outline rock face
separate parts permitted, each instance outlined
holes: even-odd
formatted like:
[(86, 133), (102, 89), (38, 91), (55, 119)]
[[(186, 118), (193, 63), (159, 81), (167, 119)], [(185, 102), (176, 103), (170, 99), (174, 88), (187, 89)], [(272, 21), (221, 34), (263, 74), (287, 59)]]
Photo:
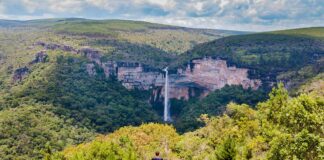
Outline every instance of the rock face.
[(37, 53), (36, 52), (35, 59), (31, 62), (30, 63), (30, 64), (41, 63), (47, 62), (46, 61), (46, 60), (48, 56), (45, 51), (41, 51)]
[[(226, 84), (231, 85), (242, 85), (246, 89), (250, 87), (256, 90), (261, 84), (261, 80), (250, 80), (248, 77), (248, 69), (232, 67), (227, 66), (227, 64), (225, 60), (214, 59), (208, 58), (193, 60), (191, 65), (188, 65), (185, 71), (178, 70), (178, 74), (180, 78), (175, 79), (176, 83), (191, 83), (193, 82), (211, 91), (224, 87)], [(192, 68), (189, 66), (193, 66)]]
[[(250, 87), (253, 89), (257, 89), (261, 84), (261, 80), (248, 79), (248, 69), (232, 67), (227, 66), (227, 64), (225, 60), (207, 58), (194, 60), (192, 61), (185, 70), (179, 69), (176, 74), (169, 74), (170, 90), (170, 98), (183, 99), (189, 100), (188, 99), (193, 96), (205, 96), (212, 91), (219, 89), (227, 85), (242, 85), (246, 89)], [(94, 63), (98, 63), (104, 69), (106, 76), (116, 76), (117, 78), (126, 88), (131, 89), (138, 88), (136, 89), (146, 90), (153, 89), (153, 100), (157, 100), (161, 98), (161, 95), (164, 95), (164, 73), (160, 70), (155, 70), (137, 63), (116, 62), (110, 61), (102, 63), (98, 62), (98, 59), (92, 59), (96, 54), (89, 57)], [(92, 71), (88, 71), (89, 75), (94, 75)]]
[(21, 67), (23, 68), (19, 68), (15, 70), (13, 77), (13, 82), (18, 82), (22, 81), (22, 79), (28, 75), (29, 71), (30, 70), (26, 67)]
[(51, 43), (47, 43), (43, 42), (39, 41), (41, 42), (37, 42), (33, 45), (36, 45), (44, 47), (44, 49), (49, 50), (55, 50), (59, 49), (67, 52), (77, 53), (79, 51), (70, 46), (66, 45), (57, 44)]
[(86, 69), (88, 74), (91, 76), (95, 76), (97, 74), (95, 69), (95, 65), (92, 63), (90, 63), (86, 65)]
[(32, 62), (29, 62), (27, 66), (22, 67), (15, 70), (12, 78), (12, 82), (14, 83), (22, 81), (29, 73), (30, 70), (29, 67), (34, 64), (39, 63), (45, 63), (47, 59), (48, 56), (45, 51), (41, 51), (35, 54), (35, 56), (34, 60), (30, 61)]
[(164, 83), (164, 76), (161, 72), (152, 70), (147, 70), (149, 69), (145, 67), (140, 64), (136, 63), (119, 63), (118, 62), (116, 71), (117, 79), (122, 82), (122, 83), (126, 88), (131, 89), (136, 88), (146, 90), (151, 89), (158, 86), (162, 86)]
[[(172, 98), (188, 100), (190, 97), (197, 96), (205, 96), (209, 93), (226, 85), (241, 85), (246, 89), (250, 87), (256, 89), (261, 86), (261, 81), (256, 79), (248, 79), (248, 69), (242, 68), (237, 68), (234, 66), (228, 66), (225, 60), (208, 58), (204, 58), (193, 60), (188, 64), (186, 69), (178, 69), (177, 73), (169, 75), (170, 89), (169, 97)], [(37, 43), (47, 49), (59, 49), (65, 51), (83, 55), (92, 62), (86, 65), (86, 70), (90, 76), (96, 76), (95, 64), (103, 69), (105, 74), (107, 77), (114, 76), (128, 89), (152, 90), (152, 100), (155, 101), (161, 99), (164, 94), (164, 73), (162, 70), (156, 69), (137, 63), (131, 62), (101, 61), (102, 54), (97, 50), (89, 47), (85, 47), (80, 49), (75, 49), (69, 46), (53, 44), (46, 44), (42, 42)]]

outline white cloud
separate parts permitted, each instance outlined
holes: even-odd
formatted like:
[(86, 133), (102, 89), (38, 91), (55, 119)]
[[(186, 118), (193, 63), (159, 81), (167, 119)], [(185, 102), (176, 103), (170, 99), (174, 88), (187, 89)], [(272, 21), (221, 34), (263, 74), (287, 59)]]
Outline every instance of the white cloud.
[(35, 1), (31, 0), (22, 0), (22, 3), (25, 7), (28, 12), (28, 13), (32, 13), (38, 8), (42, 5), (41, 4), (38, 0), (38, 2), (34, 0)]
[(50, 0), (49, 2), (48, 0), (49, 9), (53, 12), (65, 12), (76, 13), (82, 11), (83, 9), (84, 2), (79, 0)]
[[(154, 5), (162, 8), (166, 10), (169, 10), (174, 8), (176, 4), (177, 3), (173, 0), (133, 0), (134, 3), (138, 5), (145, 5), (149, 4), (150, 5)], [(132, 1), (129, 2), (132, 3)]]
[[(95, 17), (92, 15), (100, 14), (100, 18), (116, 18), (125, 19), (146, 20), (163, 23), (193, 27), (234, 29), (243, 30), (271, 30), (281, 28), (305, 26), (318, 25), (324, 25), (324, 0), (4, 0), (0, 1), (0, 14), (4, 17), (15, 17), (19, 19), (38, 17), (45, 17), (49, 15), (56, 17), (67, 17), (76, 16), (88, 18)], [(18, 6), (20, 9), (13, 9), (12, 6)]]
[(45, 14), (36, 16), (24, 15), (12, 15), (4, 14), (0, 14), (0, 19), (4, 19), (17, 20), (27, 20), (38, 19), (42, 19), (55, 18), (55, 15), (51, 14)]
[(0, 14), (4, 13), (5, 12), (5, 8), (4, 3), (3, 5), (0, 1)]
[(89, 6), (90, 5), (103, 9), (105, 9), (111, 12), (118, 8), (120, 6), (118, 5), (124, 2), (116, 3), (116, 1), (110, 0), (86, 0), (86, 2)]
[(129, 7), (130, 10), (139, 9), (139, 10), (144, 6), (150, 6), (148, 5), (159, 7), (165, 10), (170, 10), (175, 8), (176, 2), (173, 0), (85, 0), (85, 2), (89, 5), (91, 5), (99, 8), (104, 9), (110, 12), (118, 11), (121, 8), (125, 7)]

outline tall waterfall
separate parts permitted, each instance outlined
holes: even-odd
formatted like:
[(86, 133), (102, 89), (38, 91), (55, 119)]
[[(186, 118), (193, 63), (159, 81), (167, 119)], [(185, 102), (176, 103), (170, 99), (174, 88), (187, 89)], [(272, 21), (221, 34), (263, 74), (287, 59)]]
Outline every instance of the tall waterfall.
[(170, 107), (168, 93), (169, 95), (169, 86), (168, 71), (168, 67), (167, 67), (164, 69), (162, 70), (165, 71), (165, 80), (164, 95), (164, 114), (163, 119), (165, 122), (170, 121), (171, 121), (170, 114), (169, 116), (170, 112), (169, 114)]

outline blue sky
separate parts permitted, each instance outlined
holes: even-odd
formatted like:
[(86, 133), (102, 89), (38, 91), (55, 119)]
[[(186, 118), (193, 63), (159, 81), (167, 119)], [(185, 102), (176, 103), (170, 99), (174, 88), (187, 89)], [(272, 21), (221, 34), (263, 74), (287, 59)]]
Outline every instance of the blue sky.
[(139, 20), (167, 24), (198, 28), (210, 28), (240, 30), (259, 31), (316, 26), (324, 26), (324, 0), (0, 0), (0, 19), (14, 19), (23, 20), (47, 18), (55, 18), (74, 17), (94, 19), (124, 19)]

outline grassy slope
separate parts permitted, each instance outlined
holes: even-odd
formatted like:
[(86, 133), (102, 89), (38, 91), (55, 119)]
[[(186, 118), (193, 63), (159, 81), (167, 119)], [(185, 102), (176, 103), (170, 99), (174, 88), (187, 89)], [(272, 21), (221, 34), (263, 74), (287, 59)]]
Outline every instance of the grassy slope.
[(152, 23), (140, 21), (118, 20), (98, 20), (76, 19), (50, 19), (52, 20), (27, 21), (28, 24), (38, 24), (42, 26), (48, 27), (58, 33), (61, 33), (69, 35), (81, 35), (90, 37), (115, 39), (127, 41), (132, 43), (149, 45), (156, 48), (161, 49), (167, 52), (177, 53), (181, 53), (191, 48), (196, 44), (205, 42), (226, 36), (230, 35), (241, 34), (246, 33), (244, 32), (221, 30), (193, 29), (181, 27), (159, 24)]
[[(103, 51), (107, 56), (107, 58), (119, 60), (135, 60), (152, 66), (159, 67), (167, 65), (158, 61), (163, 60), (174, 59), (176, 55), (182, 53), (197, 44), (216, 39), (222, 37), (235, 34), (240, 34), (244, 32), (218, 30), (194, 29), (179, 27), (137, 21), (115, 20), (91, 20), (75, 18), (68, 19), (48, 19), (25, 21), (10, 21), (4, 20), (0, 21), (1, 30), (0, 34), (2, 43), (1, 50), (5, 53), (0, 53), (1, 57), (0, 62), (4, 62), (3, 57), (8, 57), (6, 61), (11, 61), (10, 59), (17, 59), (17, 57), (22, 57), (26, 60), (19, 60), (19, 64), (23, 65), (29, 61), (35, 50), (26, 49), (35, 42), (40, 41), (44, 41), (50, 43), (66, 44), (75, 47), (79, 48), (83, 46), (89, 46)], [(105, 41), (114, 41), (118, 43), (97, 43), (98, 40)], [(148, 51), (152, 51), (152, 53), (146, 52), (142, 53), (143, 50)], [(18, 48), (17, 50), (9, 49), (14, 47)], [(19, 65), (13, 65), (15, 70)], [(17, 45), (9, 46), (8, 43)], [(26, 54), (31, 55), (26, 57)], [(146, 59), (153, 59), (149, 61)], [(130, 54), (130, 49), (132, 50)], [(8, 65), (3, 65), (7, 67)]]
[(294, 29), (278, 31), (271, 32), (269, 33), (276, 34), (292, 35), (296, 36), (297, 35), (303, 36), (307, 36), (317, 38), (324, 38), (324, 27), (313, 27), (309, 28), (295, 29)]

